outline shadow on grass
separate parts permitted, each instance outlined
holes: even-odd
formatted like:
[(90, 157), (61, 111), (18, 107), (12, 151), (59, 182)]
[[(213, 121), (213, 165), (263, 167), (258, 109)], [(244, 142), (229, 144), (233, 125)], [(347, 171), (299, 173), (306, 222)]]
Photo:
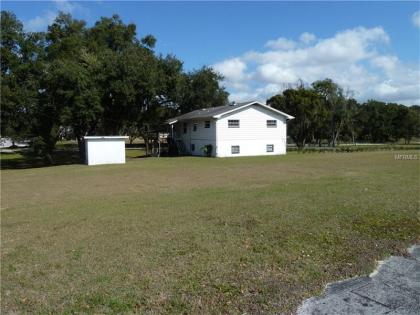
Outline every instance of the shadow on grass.
[(129, 156), (125, 157), (128, 159), (126, 160), (131, 159), (140, 159), (149, 158), (153, 156), (140, 155), (136, 155), (138, 156)]
[(5, 152), (1, 152), (1, 161), (0, 168), (1, 170), (10, 169), (22, 169), (35, 168), (57, 166), (61, 165), (84, 164), (84, 161), (80, 159), (78, 151), (72, 150), (58, 150), (53, 153), (50, 160), (35, 155), (31, 152), (22, 150), (22, 151), (11, 152), (9, 153)]
[[(0, 152), (0, 170), (13, 169), (22, 169), (46, 167), (77, 164), (81, 165), (86, 163), (81, 159), (80, 159), (78, 150), (74, 148), (74, 145), (69, 145), (65, 144), (60, 146), (60, 149), (55, 150), (50, 160), (34, 155), (30, 149), (7, 149)], [(146, 156), (143, 148), (137, 148), (133, 149), (131, 148), (126, 151), (126, 160), (140, 160), (150, 158), (157, 158), (150, 155)], [(179, 155), (170, 155), (164, 152), (160, 157), (179, 157)]]

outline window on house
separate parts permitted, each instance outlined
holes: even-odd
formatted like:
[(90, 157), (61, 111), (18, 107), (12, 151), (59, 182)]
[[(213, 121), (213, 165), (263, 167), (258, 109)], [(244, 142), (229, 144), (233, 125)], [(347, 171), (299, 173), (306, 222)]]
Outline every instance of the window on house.
[(267, 144), (266, 147), (266, 152), (274, 152), (274, 145), (272, 144)]
[(183, 133), (186, 134), (187, 132), (187, 123), (183, 123)]
[(210, 128), (210, 121), (205, 121), (205, 128)]
[(193, 126), (193, 131), (197, 131), (197, 123), (194, 123)]
[(195, 144), (191, 144), (191, 151), (195, 151)]
[(240, 146), (231, 146), (231, 154), (239, 154), (240, 152)]
[(272, 128), (276, 128), (277, 126), (277, 120), (267, 120), (267, 127)]
[(228, 128), (238, 128), (240, 127), (240, 123), (239, 120), (228, 120)]

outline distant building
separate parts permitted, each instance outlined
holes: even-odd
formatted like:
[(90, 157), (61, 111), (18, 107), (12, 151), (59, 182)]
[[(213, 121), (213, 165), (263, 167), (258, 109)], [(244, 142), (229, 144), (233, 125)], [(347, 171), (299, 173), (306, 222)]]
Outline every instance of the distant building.
[(167, 121), (171, 126), (173, 140), (177, 145), (179, 153), (201, 156), (207, 155), (217, 157), (272, 155), (286, 154), (287, 121), (293, 119), (294, 117), (256, 101), (240, 103), (234, 103), (224, 106), (196, 110), (174, 118)]
[(12, 146), (21, 148), (30, 146), (29, 145), (29, 141), (28, 140), (22, 141), (14, 141), (10, 138), (0, 138), (0, 148), (7, 148), (12, 147)]

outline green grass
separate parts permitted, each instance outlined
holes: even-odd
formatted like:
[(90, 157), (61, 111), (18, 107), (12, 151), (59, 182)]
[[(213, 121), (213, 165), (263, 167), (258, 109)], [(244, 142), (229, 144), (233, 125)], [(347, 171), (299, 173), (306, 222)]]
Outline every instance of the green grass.
[(134, 158), (145, 157), (145, 149), (143, 148), (136, 148), (134, 149), (126, 149), (126, 158)]
[[(126, 165), (93, 166), (77, 165), (2, 171), (1, 260), (3, 313), (73, 314), (80, 313), (211, 313), (293, 313), (303, 299), (321, 291), (327, 282), (368, 273), (374, 268), (376, 261), (392, 254), (401, 254), (409, 244), (419, 240), (419, 160), (395, 160), (394, 155), (405, 151), (381, 151), (334, 154), (304, 154), (292, 153), (285, 156), (220, 159), (187, 157), (169, 158), (129, 159)], [(418, 155), (417, 151), (404, 152)]]

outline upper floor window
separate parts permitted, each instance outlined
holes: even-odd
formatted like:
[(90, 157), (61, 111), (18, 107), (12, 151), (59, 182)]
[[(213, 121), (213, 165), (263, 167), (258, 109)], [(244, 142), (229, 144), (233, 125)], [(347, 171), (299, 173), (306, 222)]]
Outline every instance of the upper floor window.
[(205, 121), (205, 128), (210, 128), (210, 121)]
[(276, 128), (277, 126), (277, 120), (267, 120), (267, 127), (272, 128)]
[(197, 131), (197, 123), (194, 123), (193, 126), (193, 131)]
[(240, 121), (238, 120), (228, 120), (228, 128), (239, 128), (240, 126)]
[(186, 134), (187, 132), (187, 123), (183, 123), (183, 133)]

